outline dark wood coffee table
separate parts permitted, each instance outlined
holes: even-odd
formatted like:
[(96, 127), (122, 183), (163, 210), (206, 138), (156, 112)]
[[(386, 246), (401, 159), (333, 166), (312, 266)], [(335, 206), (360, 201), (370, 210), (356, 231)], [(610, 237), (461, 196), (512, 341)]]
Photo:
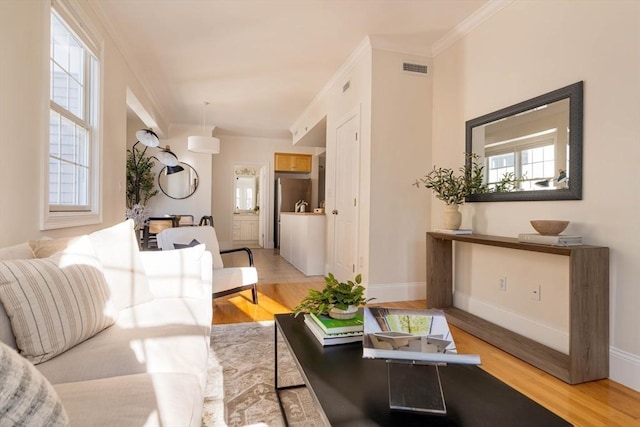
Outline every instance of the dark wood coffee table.
[[(282, 390), (294, 387), (307, 387), (326, 423), (332, 426), (434, 426), (541, 427), (570, 426), (571, 424), (476, 366), (451, 365), (439, 368), (447, 410), (447, 415), (440, 415), (390, 410), (386, 360), (362, 359), (362, 343), (356, 343), (322, 347), (304, 324), (303, 316), (294, 317), (288, 314), (275, 315), (275, 349), (276, 354), (275, 383), (278, 400)], [(278, 385), (277, 340), (279, 330), (298, 367), (305, 384), (284, 386)], [(286, 414), (282, 412), (286, 422)]]

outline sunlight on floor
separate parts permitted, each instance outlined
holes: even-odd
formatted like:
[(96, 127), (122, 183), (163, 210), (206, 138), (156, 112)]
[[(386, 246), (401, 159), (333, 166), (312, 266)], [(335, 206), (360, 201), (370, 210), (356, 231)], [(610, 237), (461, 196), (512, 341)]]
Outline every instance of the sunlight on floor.
[(258, 292), (259, 305), (255, 305), (251, 303), (250, 291), (245, 295), (243, 294), (229, 299), (229, 302), (235, 306), (236, 308), (255, 321), (268, 320), (272, 320), (275, 314), (287, 313), (291, 312), (291, 310), (274, 300), (270, 298), (262, 293)]

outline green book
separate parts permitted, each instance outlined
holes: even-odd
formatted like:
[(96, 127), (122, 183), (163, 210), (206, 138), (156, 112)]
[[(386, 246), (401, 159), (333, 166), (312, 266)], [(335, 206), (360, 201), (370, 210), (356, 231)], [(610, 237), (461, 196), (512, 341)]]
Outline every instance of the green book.
[(358, 312), (354, 318), (345, 320), (338, 319), (334, 319), (326, 315), (318, 315), (311, 313), (310, 316), (320, 327), (326, 334), (336, 334), (350, 332), (360, 332), (364, 330), (364, 321), (362, 313)]

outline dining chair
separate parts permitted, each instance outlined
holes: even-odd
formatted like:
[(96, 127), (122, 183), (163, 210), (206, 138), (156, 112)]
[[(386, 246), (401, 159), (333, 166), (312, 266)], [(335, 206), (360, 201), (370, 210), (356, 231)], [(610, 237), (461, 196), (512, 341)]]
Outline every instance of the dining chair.
[(157, 235), (165, 229), (179, 226), (177, 218), (169, 216), (163, 217), (153, 217), (149, 218), (143, 229), (143, 239), (142, 246), (143, 250), (155, 250), (159, 249), (157, 242)]

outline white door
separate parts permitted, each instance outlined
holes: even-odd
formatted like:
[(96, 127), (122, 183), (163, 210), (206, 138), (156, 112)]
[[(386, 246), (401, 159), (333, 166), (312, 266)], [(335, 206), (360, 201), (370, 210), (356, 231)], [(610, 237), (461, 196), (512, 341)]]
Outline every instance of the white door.
[(358, 230), (357, 226), (359, 206), (359, 156), (360, 152), (359, 145), (359, 115), (356, 114), (337, 128), (337, 142), (335, 163), (336, 167), (335, 194), (335, 207), (332, 212), (334, 219), (334, 240), (333, 245), (334, 263), (332, 272), (339, 281), (352, 280), (357, 273), (358, 239)]

